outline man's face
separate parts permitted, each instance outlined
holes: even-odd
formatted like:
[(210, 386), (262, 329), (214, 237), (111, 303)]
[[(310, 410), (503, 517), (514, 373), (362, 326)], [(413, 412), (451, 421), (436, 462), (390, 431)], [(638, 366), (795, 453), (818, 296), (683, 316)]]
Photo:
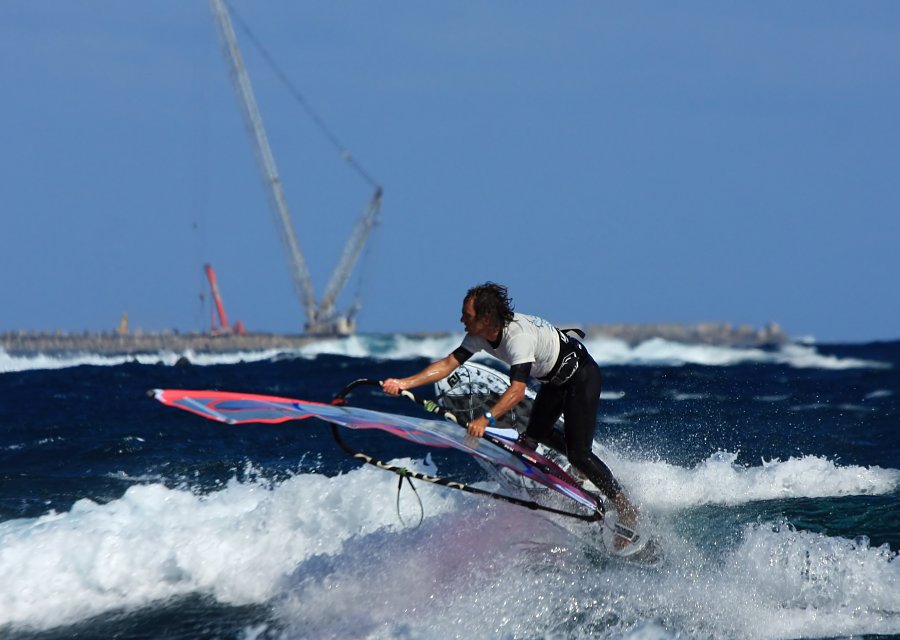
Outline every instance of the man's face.
[(474, 302), (472, 298), (467, 298), (463, 304), (461, 320), (467, 333), (484, 337), (489, 328), (487, 323), (484, 319), (477, 317), (474, 307)]

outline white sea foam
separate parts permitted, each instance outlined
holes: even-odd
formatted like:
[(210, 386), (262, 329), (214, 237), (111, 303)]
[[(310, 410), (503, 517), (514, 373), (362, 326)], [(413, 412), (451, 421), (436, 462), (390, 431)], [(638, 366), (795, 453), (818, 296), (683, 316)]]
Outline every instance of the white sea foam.
[(786, 460), (761, 461), (759, 465), (752, 466), (736, 464), (738, 453), (718, 451), (693, 468), (684, 468), (662, 461), (632, 460), (601, 448), (601, 456), (638, 502), (654, 510), (679, 509), (708, 504), (731, 505), (764, 500), (805, 497), (813, 498), (889, 494), (900, 488), (900, 470), (879, 467), (841, 466), (826, 458), (815, 456), (792, 457)]
[(809, 532), (798, 532), (778, 522), (744, 525), (733, 546), (720, 553), (678, 538), (670, 532), (662, 532), (662, 544), (667, 553), (667, 562), (650, 583), (642, 574), (630, 573), (617, 577), (617, 587), (625, 603), (637, 600), (643, 609), (656, 612), (655, 618), (665, 620), (667, 628), (682, 630), (691, 638), (757, 638), (840, 637), (873, 634), (895, 634), (900, 632), (900, 564), (895, 553), (886, 547), (870, 548), (865, 540), (856, 541)]
[(796, 368), (815, 368), (835, 370), (858, 368), (882, 368), (890, 366), (884, 363), (853, 358), (843, 358), (819, 353), (814, 345), (788, 344), (774, 350), (711, 345), (684, 344), (660, 339), (652, 339), (633, 346), (619, 340), (599, 338), (586, 342), (589, 349), (600, 364), (675, 366), (690, 364), (712, 366), (730, 366), (753, 363), (786, 365)]
[(794, 531), (784, 525), (769, 523), (744, 525), (728, 548), (703, 546), (705, 541), (680, 538), (670, 527), (657, 531), (666, 558), (659, 567), (645, 569), (612, 561), (599, 564), (566, 534), (536, 513), (504, 505), (494, 506), (473, 518), (454, 512), (433, 520), (421, 531), (399, 537), (359, 540), (326, 565), (301, 567), (276, 609), (290, 637), (342, 638), (350, 635), (369, 638), (522, 637), (621, 638), (785, 638), (888, 633), (900, 632), (900, 563), (888, 548), (872, 549), (864, 542)]
[[(156, 484), (131, 486), (122, 497), (105, 505), (81, 499), (68, 512), (0, 523), (0, 623), (46, 629), (117, 609), (131, 610), (175, 596), (193, 593), (211, 594), (220, 602), (231, 604), (264, 602), (275, 594), (281, 581), (302, 561), (318, 554), (336, 554), (347, 540), (382, 528), (397, 529), (394, 476), (368, 467), (334, 478), (311, 474), (297, 476), (273, 488), (261, 483), (230, 482), (224, 490), (205, 496)], [(426, 485), (418, 490), (428, 505), (426, 516), (431, 518), (450, 508), (457, 495)], [(403, 500), (408, 520), (418, 515), (417, 507)], [(399, 463), (429, 471), (434, 469), (408, 460)]]
[(281, 351), (275, 350), (213, 354), (188, 351), (181, 353), (167, 351), (151, 354), (116, 355), (84, 354), (17, 356), (10, 355), (0, 348), (0, 373), (8, 373), (31, 370), (61, 369), (85, 365), (96, 366), (116, 366), (133, 362), (150, 365), (159, 364), (173, 366), (183, 358), (187, 358), (191, 363), (202, 366), (207, 365), (232, 364), (243, 362), (252, 362), (269, 360), (279, 355)]
[[(57, 369), (82, 365), (114, 366), (129, 362), (174, 365), (183, 357), (199, 366), (261, 361), (288, 357), (311, 358), (321, 355), (341, 355), (349, 357), (388, 360), (423, 358), (434, 360), (444, 357), (461, 343), (463, 334), (448, 334), (437, 336), (396, 335), (358, 335), (340, 339), (317, 341), (297, 350), (285, 351), (275, 350), (217, 354), (187, 352), (107, 356), (98, 354), (13, 356), (0, 349), (0, 373), (39, 369)], [(685, 344), (656, 339), (633, 345), (617, 340), (598, 338), (587, 342), (591, 352), (600, 364), (615, 365), (679, 366), (689, 364), (712, 366), (732, 366), (751, 363), (786, 365), (796, 368), (814, 368), (836, 370), (855, 368), (883, 368), (891, 366), (881, 362), (825, 355), (818, 352), (815, 345), (789, 344), (772, 351), (759, 349), (722, 346)]]
[(419, 358), (438, 359), (444, 357), (458, 347), (462, 339), (462, 334), (446, 334), (438, 336), (411, 336), (400, 334), (386, 334), (384, 335), (357, 335), (346, 338), (314, 342), (299, 350), (299, 354), (306, 357), (314, 357), (321, 354), (340, 355), (351, 357), (364, 357), (389, 360)]
[[(665, 521), (673, 509), (711, 503), (731, 504), (769, 497), (810, 496), (886, 491), (897, 483), (898, 471), (873, 470), (875, 480), (852, 484), (861, 471), (814, 458), (768, 463), (759, 468), (735, 468), (733, 456), (720, 454), (691, 470), (654, 462), (615, 462), (629, 487), (637, 475), (652, 476), (634, 491), (644, 507), (654, 513), (666, 558), (662, 567), (651, 570), (584, 557), (584, 549), (562, 528), (534, 512), (419, 483), (425, 518), (420, 528), (401, 526), (395, 512), (396, 478), (369, 466), (335, 477), (304, 473), (277, 484), (232, 481), (219, 491), (203, 496), (157, 484), (136, 485), (106, 505), (80, 500), (67, 512), (0, 523), (0, 626), (46, 629), (116, 610), (130, 611), (186, 594), (206, 594), (227, 605), (266, 604), (289, 637), (519, 637), (524, 635), (660, 638), (655, 621), (694, 637), (786, 637), (900, 632), (900, 564), (889, 549), (871, 549), (863, 542), (795, 531), (775, 524), (746, 525), (726, 548), (680, 534)], [(400, 503), (407, 521), (418, 519), (418, 505), (408, 492)], [(819, 485), (829, 474), (856, 488), (823, 490)], [(398, 463), (434, 473), (433, 466), (405, 459)], [(746, 495), (753, 482), (764, 485), (756, 494)], [(256, 637), (269, 637), (257, 626)]]

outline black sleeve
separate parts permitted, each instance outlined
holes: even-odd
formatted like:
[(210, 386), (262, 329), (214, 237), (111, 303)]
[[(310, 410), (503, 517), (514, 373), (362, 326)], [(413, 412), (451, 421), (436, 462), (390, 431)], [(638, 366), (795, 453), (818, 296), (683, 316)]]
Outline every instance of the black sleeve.
[(522, 363), (510, 366), (509, 376), (510, 381), (518, 381), (527, 383), (533, 363), (530, 362), (526, 363)]
[(451, 353), (460, 365), (464, 363), (474, 354), (461, 346)]

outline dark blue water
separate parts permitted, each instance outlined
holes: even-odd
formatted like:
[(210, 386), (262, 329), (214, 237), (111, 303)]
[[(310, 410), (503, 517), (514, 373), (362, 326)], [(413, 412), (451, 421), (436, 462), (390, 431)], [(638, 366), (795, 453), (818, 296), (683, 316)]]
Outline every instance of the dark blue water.
[[(150, 388), (211, 388), (327, 401), (350, 380), (412, 374), (446, 346), (425, 341), (415, 345), (382, 337), (363, 344), (363, 355), (315, 352), (274, 355), (257, 360), (195, 358), (192, 366), (174, 366), (172, 357), (28, 361), (0, 354), (0, 586), (0, 633), (4, 638), (607, 637), (838, 637), (900, 634), (900, 561), (900, 342), (853, 345), (797, 345), (771, 352), (649, 344), (623, 351), (623, 345), (591, 344), (605, 372), (597, 439), (605, 460), (650, 517), (667, 554), (662, 566), (646, 569), (615, 562), (539, 514), (434, 487), (420, 487), (424, 520), (411, 493), (399, 496), (406, 526), (397, 517), (396, 476), (361, 466), (338, 449), (327, 426), (310, 420), (279, 425), (226, 426), (162, 406), (146, 395)], [(430, 451), (377, 432), (350, 432), (345, 438), (358, 449), (473, 482), (485, 479), (479, 467), (455, 451)], [(415, 405), (369, 391), (350, 397), (361, 406), (415, 415)]]

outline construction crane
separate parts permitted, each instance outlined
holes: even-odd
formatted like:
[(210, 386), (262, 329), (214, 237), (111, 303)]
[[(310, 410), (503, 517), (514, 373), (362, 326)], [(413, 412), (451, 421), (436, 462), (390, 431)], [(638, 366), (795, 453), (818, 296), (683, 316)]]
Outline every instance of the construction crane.
[(299, 246), (287, 205), (278, 172), (252, 88), (237, 42), (229, 13), (223, 0), (208, 0), (222, 39), (232, 81), (242, 112), (276, 221), (276, 226), (288, 260), (294, 288), (304, 308), (306, 318), (305, 333), (319, 335), (349, 335), (355, 332), (355, 314), (359, 308), (358, 302), (344, 315), (335, 310), (336, 300), (349, 278), (370, 232), (377, 220), (380, 209), (382, 190), (376, 186), (375, 193), (357, 223), (339, 262), (332, 275), (321, 303), (317, 305), (308, 267)]
[(218, 315), (218, 325), (216, 322), (216, 315), (211, 315), (211, 321), (212, 333), (217, 335), (226, 334), (233, 334), (242, 335), (246, 333), (245, 327), (241, 321), (237, 321), (233, 326), (229, 324), (223, 303), (218, 289), (217, 282), (214, 270), (210, 264), (205, 264), (204, 268), (210, 287), (212, 297), (214, 302), (215, 310)]
[(355, 314), (359, 308), (359, 301), (343, 316), (335, 312), (335, 303), (338, 296), (347, 282), (362, 251), (368, 236), (377, 221), (380, 209), (382, 190), (377, 188), (375, 194), (358, 221), (342, 254), (341, 259), (331, 277), (317, 311), (317, 321), (324, 327), (334, 327), (338, 330), (342, 328), (348, 333), (352, 333), (355, 329), (353, 323)]

